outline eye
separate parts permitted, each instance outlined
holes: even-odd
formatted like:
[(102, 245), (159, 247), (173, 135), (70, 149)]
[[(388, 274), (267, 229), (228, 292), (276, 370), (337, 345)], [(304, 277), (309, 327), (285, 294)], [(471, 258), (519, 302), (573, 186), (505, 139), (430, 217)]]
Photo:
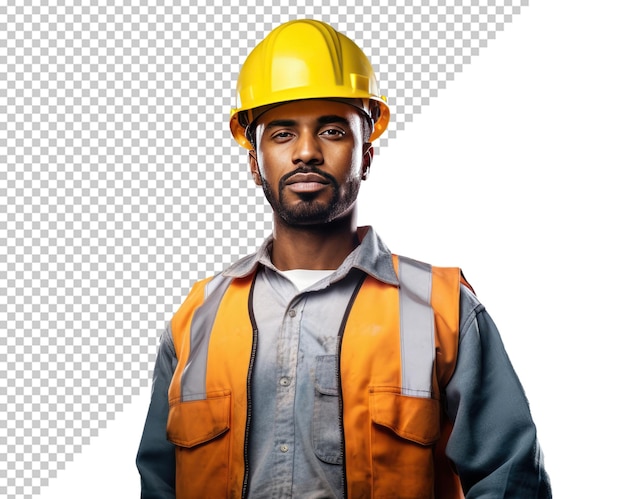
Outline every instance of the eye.
[(320, 134), (320, 135), (324, 135), (328, 137), (334, 138), (338, 138), (342, 137), (346, 135), (346, 132), (340, 129), (336, 128), (330, 128), (323, 130)]
[(293, 134), (287, 131), (279, 131), (271, 135), (272, 140), (281, 141), (285, 141), (289, 139)]

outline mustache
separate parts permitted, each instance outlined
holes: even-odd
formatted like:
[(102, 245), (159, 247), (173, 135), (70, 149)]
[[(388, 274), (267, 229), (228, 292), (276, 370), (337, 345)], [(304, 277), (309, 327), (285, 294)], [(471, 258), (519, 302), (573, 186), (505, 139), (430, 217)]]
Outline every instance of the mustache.
[(293, 176), (302, 173), (313, 173), (319, 175), (323, 177), (327, 180), (336, 188), (338, 187), (338, 182), (333, 176), (326, 172), (320, 169), (314, 165), (310, 165), (312, 166), (300, 167), (286, 174), (280, 179), (279, 184), (279, 190), (282, 190), (285, 186), (287, 181)]

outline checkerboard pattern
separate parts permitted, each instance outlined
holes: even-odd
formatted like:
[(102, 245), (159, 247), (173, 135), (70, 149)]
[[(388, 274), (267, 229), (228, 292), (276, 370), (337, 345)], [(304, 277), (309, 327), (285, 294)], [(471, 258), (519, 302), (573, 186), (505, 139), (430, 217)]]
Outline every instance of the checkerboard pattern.
[(356, 41), (371, 58), (392, 109), (392, 123), (378, 147), (387, 147), (405, 123), (410, 122), (529, 2), (522, 0), (459, 0), (380, 2), (318, 0), (290, 2), (235, 1), (227, 7), (198, 0), (102, 0), (4, 0), (0, 6), (0, 497), (14, 498), (34, 497), (149, 382), (160, 331), (196, 279), (212, 274), (255, 248), (271, 229), (271, 217), (261, 194), (248, 177), (245, 152), (230, 137), (227, 124), (239, 67), (250, 50), (276, 25), (294, 18), (310, 17), (325, 20)]

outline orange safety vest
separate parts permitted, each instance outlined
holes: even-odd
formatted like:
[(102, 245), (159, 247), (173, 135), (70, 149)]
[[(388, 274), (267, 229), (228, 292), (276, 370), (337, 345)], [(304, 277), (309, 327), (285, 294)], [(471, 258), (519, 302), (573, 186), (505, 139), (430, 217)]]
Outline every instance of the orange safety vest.
[[(433, 267), (394, 255), (393, 260), (400, 282), (399, 288), (366, 275), (349, 308), (340, 344), (339, 372), (344, 444), (345, 485), (348, 498), (420, 498), (457, 499), (463, 497), (459, 482), (443, 452), (451, 428), (440, 406), (439, 394), (454, 372), (458, 348), (460, 284), (463, 280), (458, 269)], [(170, 411), (167, 426), (167, 438), (176, 445), (176, 498), (183, 499), (228, 497), (239, 498), (246, 495), (247, 465), (247, 432), (252, 408), (248, 391), (251, 363), (254, 359), (256, 330), (251, 320), (251, 292), (254, 274), (235, 280), (221, 275), (197, 284), (172, 320), (171, 329), (178, 362), (169, 390)]]

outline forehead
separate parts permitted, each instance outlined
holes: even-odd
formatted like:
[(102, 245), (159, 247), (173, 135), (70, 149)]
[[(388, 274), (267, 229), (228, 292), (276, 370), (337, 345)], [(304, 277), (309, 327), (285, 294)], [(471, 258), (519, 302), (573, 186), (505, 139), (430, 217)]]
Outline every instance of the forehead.
[(302, 100), (285, 103), (272, 108), (261, 115), (258, 119), (258, 123), (265, 125), (278, 120), (286, 120), (293, 121), (297, 123), (309, 121), (314, 121), (331, 116), (336, 116), (355, 123), (360, 119), (360, 114), (356, 107), (343, 102), (320, 99), (313, 99), (309, 100)]

